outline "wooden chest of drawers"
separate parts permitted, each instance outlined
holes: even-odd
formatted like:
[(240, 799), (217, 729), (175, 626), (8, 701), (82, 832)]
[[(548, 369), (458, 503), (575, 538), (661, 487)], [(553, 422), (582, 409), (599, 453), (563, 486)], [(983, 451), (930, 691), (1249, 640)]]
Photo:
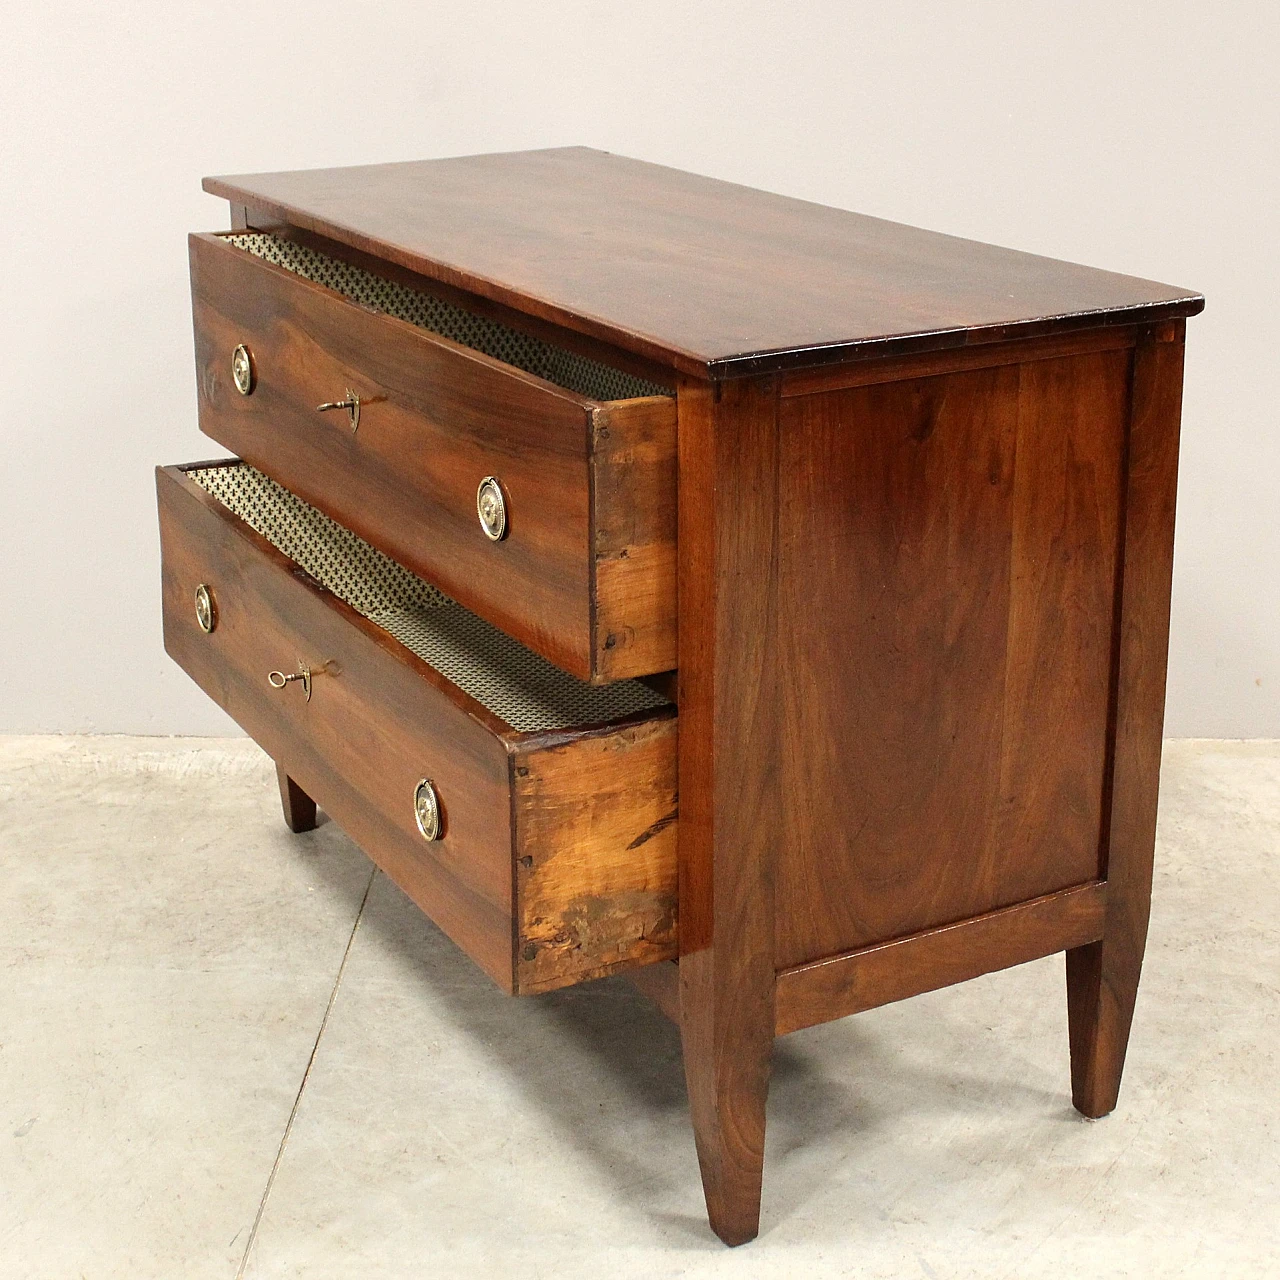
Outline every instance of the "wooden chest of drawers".
[(232, 204), (232, 232), (190, 239), (200, 426), (238, 458), (158, 471), (168, 652), (277, 759), (286, 820), (306, 830), (318, 801), (498, 984), (521, 995), (624, 971), (681, 1025), (694, 1131), (713, 1229), (733, 1244), (758, 1230), (768, 1067), (774, 1036), (1062, 950), (1066, 952), (1074, 1104), (1092, 1117), (1115, 1106), (1146, 935), (1162, 721), (1184, 321), (1204, 304), (1194, 293), (864, 218), (580, 148), (206, 181)]

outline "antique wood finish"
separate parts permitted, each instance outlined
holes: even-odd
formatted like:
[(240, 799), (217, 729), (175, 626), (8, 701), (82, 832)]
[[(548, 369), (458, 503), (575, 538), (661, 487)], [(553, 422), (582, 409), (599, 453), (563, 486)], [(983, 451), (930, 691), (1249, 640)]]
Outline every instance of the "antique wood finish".
[(577, 735), (557, 744), (547, 740), (532, 751), (518, 748), (514, 756), (516, 841), (521, 853), (516, 862), (516, 987), (520, 993), (533, 993), (604, 974), (627, 965), (672, 959), (677, 955), (676, 794), (676, 724), (674, 716), (600, 734)]
[[(169, 654), (278, 761), (282, 778), (316, 799), (389, 876), (506, 991), (543, 990), (674, 955), (675, 837), (674, 825), (675, 723), (670, 711), (581, 732), (519, 734), (384, 632), (323, 589), (176, 468), (157, 472), (163, 555), (165, 642)], [(528, 868), (521, 896), (573, 937), (573, 945), (554, 945), (518, 924), (513, 879)], [(431, 777), (440, 797), (444, 833), (428, 844), (416, 829), (412, 794), (421, 778)], [(268, 671), (293, 671), (301, 661), (316, 671), (310, 702), (297, 684), (278, 691), (267, 684)], [(212, 635), (197, 626), (193, 594), (198, 583), (208, 584), (218, 608)], [(532, 940), (548, 947), (551, 959), (516, 969), (515, 948)], [(561, 845), (590, 829), (589, 858)], [(599, 789), (587, 792), (587, 773), (594, 768)]]
[[(1149, 913), (1166, 661), (1184, 320), (1204, 307), (1194, 292), (908, 227), (581, 148), (537, 152), (205, 180), (232, 204), (232, 226), (270, 229), (676, 391), (674, 395), (599, 404), (351, 302), (207, 236), (191, 240), (202, 427), (218, 440), (565, 669), (595, 682), (636, 675), (680, 708), (570, 733), (517, 734), (374, 626), (341, 605), (174, 470), (160, 473), (167, 648), (277, 758), (286, 821), (305, 829), (317, 799), (505, 989), (523, 994), (618, 971), (680, 1026), (695, 1141), (712, 1229), (733, 1245), (758, 1232), (773, 1037), (1065, 950), (1073, 1103), (1090, 1117), (1115, 1106), (1134, 1006)], [(503, 481), (511, 532), (496, 548), (480, 535), (474, 486), (489, 473)], [(428, 847), (412, 825), (411, 787), (429, 774), (444, 800), (445, 839)], [(311, 703), (266, 688), (266, 669), (329, 660)], [(313, 409), (350, 386), (366, 396), (358, 436)], [(230, 351), (240, 341), (254, 350), (258, 387), (245, 399), (230, 386)], [(213, 634), (198, 630), (191, 595), (197, 580), (212, 584), (218, 608)]]
[(288, 774), (284, 767), (277, 763), (276, 768), (284, 818), (287, 826), (293, 833), (304, 833), (315, 829), (317, 821), (317, 804)]
[(1147, 322), (1200, 311), (1204, 299), (1173, 287), (930, 232), (581, 147), (334, 169), (205, 179), (206, 190), (289, 223), (700, 378), (733, 375), (1126, 322)]
[(1131, 352), (1124, 349), (1018, 363), (1017, 343), (1009, 345), (1006, 364), (785, 399), (781, 402), (780, 565), (785, 748), (779, 758), (788, 837), (778, 849), (776, 959), (781, 970), (966, 919), (1098, 878), (1113, 650), (1111, 628)]
[(1137, 348), (1134, 364), (1124, 515), (1123, 565), (1118, 607), (1118, 651), (1113, 760), (1105, 864), (1109, 903), (1102, 940), (1066, 953), (1073, 1102), (1084, 1115), (1098, 1118), (1116, 1105), (1134, 1008), (1149, 921), (1165, 693), (1182, 386), (1184, 326), (1180, 323), (1152, 335)]
[(776, 998), (776, 1033), (782, 1035), (822, 1022), (852, 1014), (1096, 941), (1102, 934), (1108, 889), (1100, 882), (1093, 882), (980, 916), (793, 968), (778, 974)]
[(729, 1244), (743, 1243), (758, 1232), (767, 1091), (774, 1030), (774, 928), (773, 861), (789, 836), (782, 828), (778, 759), (780, 699), (777, 634), (778, 510), (777, 380), (771, 377), (712, 386), (701, 382), (682, 385), (679, 392), (680, 719), (680, 1017), (691, 1112), (711, 1226)]
[[(190, 238), (201, 430), (572, 674), (596, 682), (669, 669), (675, 662), (675, 398), (652, 397), (601, 405), (390, 316), (379, 314), (210, 235)], [(476, 517), (476, 487), (486, 474), (499, 477), (507, 504), (509, 531), (500, 543), (489, 542)], [(243, 342), (253, 354), (255, 381), (252, 395), (238, 394), (230, 374), (231, 352)], [(316, 412), (318, 402), (342, 399), (348, 386), (363, 396), (359, 429), (353, 434), (345, 414)]]
[(797, 370), (781, 377), (780, 396), (785, 398), (1009, 365), (1076, 355), (1133, 348), (1148, 327), (1129, 325), (1114, 325), (1105, 328), (1019, 339), (1015, 342), (992, 342), (974, 346)]

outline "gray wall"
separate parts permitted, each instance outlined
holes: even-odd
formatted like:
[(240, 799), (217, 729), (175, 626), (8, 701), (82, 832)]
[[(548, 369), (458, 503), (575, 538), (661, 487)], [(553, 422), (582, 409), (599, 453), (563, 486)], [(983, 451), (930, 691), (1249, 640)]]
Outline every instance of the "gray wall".
[(151, 466), (220, 453), (196, 432), (184, 236), (226, 225), (225, 207), (199, 191), (205, 173), (368, 162), (581, 142), (806, 198), (1203, 290), (1210, 306), (1190, 327), (1167, 731), (1174, 735), (1280, 736), (1280, 448), (1272, 303), (1280, 293), (1277, 246), (1277, 10), (1273, 3), (874, 4), (838, 3), (421, 4), (271, 3), (252, 4), (84, 3), (18, 6), (5, 20), (0, 122), (0, 396), (0, 731), (224, 732), (232, 727), (162, 655)]

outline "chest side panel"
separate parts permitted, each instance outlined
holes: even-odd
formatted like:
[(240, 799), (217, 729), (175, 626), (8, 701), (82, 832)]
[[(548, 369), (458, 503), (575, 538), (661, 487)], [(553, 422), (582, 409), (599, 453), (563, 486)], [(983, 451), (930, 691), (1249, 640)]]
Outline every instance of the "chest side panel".
[(793, 397), (781, 401), (780, 608), (786, 725), (782, 761), (788, 837), (778, 855), (777, 966), (787, 967), (1034, 898), (1099, 876), (1112, 694), (1117, 573), (1132, 352), (1122, 349), (1027, 361)]

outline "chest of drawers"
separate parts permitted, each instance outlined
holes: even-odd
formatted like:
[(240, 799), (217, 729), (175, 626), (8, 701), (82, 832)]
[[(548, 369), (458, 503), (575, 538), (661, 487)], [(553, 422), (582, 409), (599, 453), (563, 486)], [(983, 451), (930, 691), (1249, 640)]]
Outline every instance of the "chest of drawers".
[(1065, 951), (1074, 1103), (1091, 1117), (1115, 1106), (1146, 937), (1162, 724), (1184, 324), (1204, 300), (1169, 286), (1016, 253), (577, 148), (205, 181), (232, 209), (232, 232), (190, 238), (200, 427), (236, 458), (158, 470), (166, 649), (277, 760), (286, 821), (305, 831), (319, 803), (486, 973), (515, 995), (624, 972), (678, 1022), (711, 1226), (731, 1244), (758, 1230), (769, 1061), (774, 1036), (1056, 952)]

